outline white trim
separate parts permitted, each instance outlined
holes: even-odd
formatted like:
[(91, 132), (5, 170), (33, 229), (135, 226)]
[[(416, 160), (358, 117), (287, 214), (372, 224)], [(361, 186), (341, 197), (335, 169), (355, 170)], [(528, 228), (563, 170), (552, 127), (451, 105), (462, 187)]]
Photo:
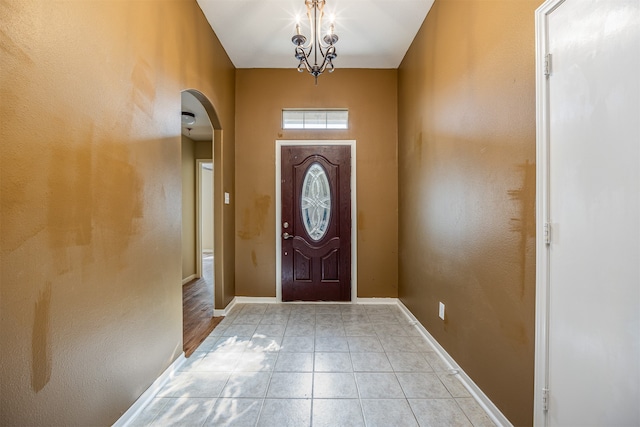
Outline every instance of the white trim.
[[(273, 297), (249, 297), (237, 296), (228, 307), (231, 307), (231, 304), (274, 304), (279, 303), (289, 305), (301, 305), (305, 304), (322, 305), (322, 304), (331, 305), (372, 304), (385, 305), (397, 305), (399, 299), (395, 298), (358, 298), (354, 301), (300, 301), (282, 302)], [(227, 309), (229, 312), (230, 308)]]
[[(202, 278), (202, 261), (204, 249), (202, 247), (202, 224), (201, 219), (202, 202), (201, 198), (202, 184), (202, 173), (203, 163), (211, 164), (212, 168), (212, 175), (215, 180), (214, 167), (214, 163), (213, 159), (196, 159), (196, 188), (195, 192), (196, 206), (195, 208), (196, 212), (196, 256), (197, 260), (196, 267), (196, 274), (198, 278)], [(212, 182), (212, 203), (215, 199), (215, 186)], [(211, 276), (215, 278), (215, 273)], [(215, 293), (215, 285), (214, 287), (214, 295)], [(215, 224), (215, 218), (213, 220)]]
[(273, 297), (235, 297), (232, 302), (233, 305), (238, 304), (276, 304), (278, 301)]
[(182, 353), (172, 363), (139, 397), (129, 408), (113, 425), (113, 427), (127, 427), (135, 418), (150, 402), (167, 382), (169, 380), (174, 377), (181, 366), (186, 360), (184, 353)]
[(450, 372), (454, 372), (463, 385), (497, 426), (513, 427), (509, 421), (495, 405), (461, 368), (457, 363), (425, 328), (402, 302), (398, 299), (397, 304), (412, 325), (414, 325), (448, 367)]
[(350, 182), (351, 188), (351, 303), (357, 302), (357, 207), (356, 180), (357, 176), (356, 165), (356, 140), (276, 140), (275, 147), (275, 189), (276, 225), (275, 229), (276, 253), (276, 302), (282, 302), (282, 284), (281, 271), (282, 267), (281, 250), (282, 219), (281, 204), (281, 147), (286, 146), (327, 145), (349, 145), (351, 148), (351, 178)]
[(199, 277), (195, 274), (193, 274), (183, 279), (182, 280), (182, 285), (184, 285), (189, 282)]
[(197, 277), (202, 277), (202, 270), (203, 266), (202, 257), (202, 229), (201, 218), (202, 202), (201, 198), (202, 178), (202, 165), (205, 161), (201, 159), (196, 159), (196, 180), (195, 199), (196, 203), (195, 210), (195, 227), (196, 231), (195, 235), (196, 245), (196, 273)]
[(272, 297), (254, 297), (240, 296), (236, 296), (232, 302), (232, 304), (274, 304), (278, 302), (276, 298)]
[(564, 2), (564, 0), (547, 0), (535, 12), (536, 106), (536, 282), (535, 335), (534, 390), (534, 426), (547, 426), (547, 417), (543, 407), (542, 390), (548, 388), (549, 381), (548, 370), (548, 330), (549, 302), (548, 273), (549, 253), (544, 236), (544, 224), (549, 222), (549, 169), (549, 91), (548, 80), (544, 71), (545, 58), (548, 53), (548, 16)]
[[(212, 179), (215, 180), (214, 159), (196, 159), (196, 173), (197, 177), (196, 184), (196, 253), (197, 261), (196, 266), (197, 278), (203, 278), (203, 257), (206, 250), (202, 248), (202, 199), (201, 195), (202, 191), (202, 173), (204, 164), (211, 164)], [(216, 291), (215, 276), (215, 260), (212, 264), (213, 293), (211, 302), (214, 308), (214, 316), (216, 315), (215, 304), (215, 295)], [(215, 204), (215, 182), (212, 182), (212, 192), (211, 197), (212, 205)], [(215, 208), (212, 209), (214, 217), (212, 221), (213, 230), (215, 230)], [(214, 250), (211, 248), (211, 253), (215, 258)], [(215, 235), (214, 233), (213, 240), (215, 247)]]
[(357, 303), (350, 301), (291, 301), (289, 302), (281, 302), (281, 304), (290, 305), (303, 305), (307, 304), (320, 305), (352, 305)]
[(242, 297), (234, 297), (228, 305), (223, 309), (214, 309), (214, 317), (217, 316), (227, 316), (235, 306), (238, 302), (238, 298), (244, 298)]
[(394, 305), (398, 304), (399, 300), (396, 298), (357, 298), (357, 304), (381, 305), (390, 305), (388, 304)]

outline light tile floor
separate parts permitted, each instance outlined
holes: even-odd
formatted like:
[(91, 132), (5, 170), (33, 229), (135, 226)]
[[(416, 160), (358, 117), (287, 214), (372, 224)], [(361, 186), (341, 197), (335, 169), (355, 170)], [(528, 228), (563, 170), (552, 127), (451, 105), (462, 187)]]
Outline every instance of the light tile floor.
[(494, 426), (491, 420), (454, 375), (449, 374), (444, 363), (396, 305), (280, 304), (242, 304), (236, 306), (141, 413), (132, 422), (131, 426), (315, 426), (385, 426)]

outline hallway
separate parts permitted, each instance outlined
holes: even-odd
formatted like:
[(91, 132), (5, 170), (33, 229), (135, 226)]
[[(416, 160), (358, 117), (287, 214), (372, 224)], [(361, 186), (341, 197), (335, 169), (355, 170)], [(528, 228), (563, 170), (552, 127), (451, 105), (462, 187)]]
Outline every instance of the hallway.
[(178, 425), (201, 426), (386, 426), (494, 426), (492, 422), (455, 376), (449, 373), (439, 357), (396, 305), (269, 304), (238, 304), (181, 367), (179, 373), (166, 384), (156, 397), (130, 424), (134, 426), (165, 426)]
[(214, 297), (213, 274), (213, 255), (210, 253), (203, 253), (202, 257), (202, 278), (196, 279), (182, 286), (183, 298), (183, 348), (186, 358), (190, 356), (198, 346), (209, 334), (223, 318), (221, 317), (214, 317), (214, 312), (213, 301)]

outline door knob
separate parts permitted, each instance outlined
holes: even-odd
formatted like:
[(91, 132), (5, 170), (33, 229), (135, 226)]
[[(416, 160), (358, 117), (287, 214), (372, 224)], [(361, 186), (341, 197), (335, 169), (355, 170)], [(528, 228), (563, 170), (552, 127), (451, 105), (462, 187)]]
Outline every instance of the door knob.
[(294, 236), (289, 234), (288, 232), (284, 232), (282, 236), (285, 240), (293, 238)]

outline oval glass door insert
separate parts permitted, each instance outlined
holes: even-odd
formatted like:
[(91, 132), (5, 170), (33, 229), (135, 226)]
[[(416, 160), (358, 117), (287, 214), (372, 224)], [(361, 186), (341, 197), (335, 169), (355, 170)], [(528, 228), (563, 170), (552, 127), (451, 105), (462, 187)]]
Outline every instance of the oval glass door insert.
[(326, 173), (323, 167), (318, 163), (314, 161), (308, 169), (305, 175), (302, 187), (301, 202), (301, 210), (304, 227), (312, 240), (317, 241), (322, 239), (326, 233), (329, 225), (331, 206), (331, 195), (329, 181)]

